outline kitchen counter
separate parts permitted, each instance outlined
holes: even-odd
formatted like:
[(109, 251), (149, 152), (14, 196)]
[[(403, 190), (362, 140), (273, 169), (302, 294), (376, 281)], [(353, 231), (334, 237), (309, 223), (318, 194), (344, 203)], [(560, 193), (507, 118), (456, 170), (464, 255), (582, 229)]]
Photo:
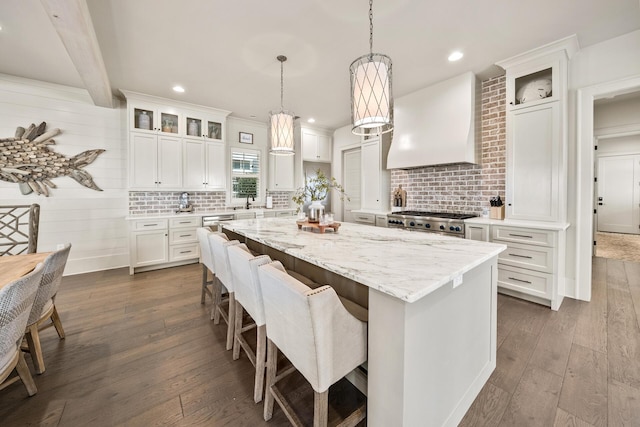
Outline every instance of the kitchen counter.
[(223, 229), (251, 245), (255, 242), (354, 281), (353, 286), (366, 285), (368, 308), (368, 374), (363, 387), (367, 394), (367, 426), (457, 426), (496, 367), (497, 339), (497, 256), (506, 246), (432, 234), (347, 223), (343, 223), (337, 233), (315, 233), (298, 229), (294, 218), (265, 218), (224, 222)]
[(391, 213), (391, 211), (389, 210), (381, 210), (363, 209), (359, 209), (357, 210), (353, 210), (350, 212), (355, 213), (361, 213), (379, 215), (387, 215)]
[(570, 225), (569, 223), (557, 222), (531, 221), (505, 219), (503, 220), (479, 217), (476, 217), (464, 220), (465, 224), (490, 225), (502, 225), (516, 227), (536, 229), (553, 230), (559, 231), (566, 230)]

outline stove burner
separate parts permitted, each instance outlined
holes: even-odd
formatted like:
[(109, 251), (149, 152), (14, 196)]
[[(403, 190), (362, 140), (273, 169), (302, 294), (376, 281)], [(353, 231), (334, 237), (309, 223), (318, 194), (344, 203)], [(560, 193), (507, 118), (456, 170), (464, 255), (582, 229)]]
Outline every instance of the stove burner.
[(473, 214), (454, 213), (440, 212), (418, 211), (401, 211), (399, 212), (394, 212), (393, 215), (399, 215), (419, 217), (443, 218), (448, 219), (457, 219), (462, 220), (478, 216)]
[(465, 230), (464, 227), (464, 219), (477, 217), (473, 214), (439, 212), (417, 211), (400, 211), (388, 215), (388, 226), (391, 227), (407, 229), (428, 232), (434, 232), (453, 236), (464, 237)]

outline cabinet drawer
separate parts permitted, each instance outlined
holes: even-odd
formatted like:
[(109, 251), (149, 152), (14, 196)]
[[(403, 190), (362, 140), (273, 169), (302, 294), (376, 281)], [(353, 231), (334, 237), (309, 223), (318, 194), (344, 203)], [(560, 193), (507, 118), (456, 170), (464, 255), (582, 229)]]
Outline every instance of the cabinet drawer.
[(288, 217), (293, 216), (293, 212), (291, 211), (278, 211), (280, 212), (276, 212), (276, 217)]
[(140, 231), (155, 230), (166, 229), (168, 223), (166, 219), (157, 219), (153, 220), (137, 220), (132, 222), (132, 231)]
[(367, 224), (371, 224), (374, 225), (375, 223), (375, 215), (373, 214), (357, 213), (354, 214), (354, 220), (359, 223)]
[(234, 219), (237, 220), (249, 219), (253, 219), (257, 216), (255, 216), (255, 212), (245, 212), (241, 213), (235, 213), (234, 215)]
[(196, 242), (192, 244), (169, 246), (169, 262), (191, 259), (199, 258), (199, 246)]
[(375, 218), (376, 226), (381, 227), (388, 227), (388, 223), (387, 216), (385, 215), (376, 215)]
[(523, 243), (532, 245), (547, 246), (555, 246), (555, 240), (556, 232), (548, 230), (544, 230), (498, 226), (492, 226), (492, 239), (501, 241), (510, 242)]
[(171, 229), (169, 232), (169, 244), (171, 245), (175, 244), (190, 243), (194, 243), (198, 241), (196, 233), (196, 229), (174, 229), (176, 230)]
[(519, 244), (511, 242), (507, 244), (507, 249), (499, 254), (499, 262), (505, 264), (517, 267), (525, 268), (548, 273), (554, 273), (554, 248)]
[(520, 292), (529, 295), (535, 296), (546, 299), (551, 299), (553, 283), (553, 277), (551, 274), (519, 269), (511, 267), (507, 267), (499, 264), (498, 271), (498, 286), (504, 288)]
[(176, 228), (195, 227), (199, 227), (201, 224), (201, 217), (184, 217), (180, 218), (170, 218), (169, 223), (170, 228)]

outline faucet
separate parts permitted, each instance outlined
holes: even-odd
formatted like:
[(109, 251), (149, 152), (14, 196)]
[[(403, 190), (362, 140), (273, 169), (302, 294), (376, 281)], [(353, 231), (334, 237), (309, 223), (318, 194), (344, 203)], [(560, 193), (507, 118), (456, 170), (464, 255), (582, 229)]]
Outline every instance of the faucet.
[(247, 195), (246, 208), (247, 210), (250, 209), (251, 203), (250, 205), (249, 198), (250, 197), (251, 197), (253, 202), (254, 200), (255, 202), (255, 197), (253, 196)]

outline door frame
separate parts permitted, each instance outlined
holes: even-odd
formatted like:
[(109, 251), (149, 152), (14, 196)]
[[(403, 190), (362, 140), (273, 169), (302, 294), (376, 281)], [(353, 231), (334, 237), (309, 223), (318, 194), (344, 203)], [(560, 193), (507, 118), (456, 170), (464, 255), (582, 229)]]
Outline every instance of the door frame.
[(592, 268), (592, 246), (594, 216), (592, 212), (594, 201), (594, 161), (595, 157), (594, 148), (594, 100), (633, 92), (640, 91), (640, 74), (631, 77), (578, 89), (576, 101), (576, 147), (577, 151), (576, 166), (576, 225), (575, 248), (576, 255), (575, 264), (575, 298), (587, 301), (591, 300)]

